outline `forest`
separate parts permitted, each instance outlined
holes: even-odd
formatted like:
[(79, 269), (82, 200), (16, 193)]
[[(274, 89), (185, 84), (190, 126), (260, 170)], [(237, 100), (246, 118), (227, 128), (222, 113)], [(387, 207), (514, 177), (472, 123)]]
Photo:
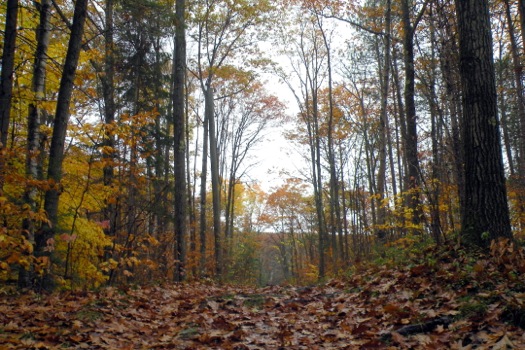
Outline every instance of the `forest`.
[[(525, 347), (525, 247), (525, 0), (260, 0), (5, 0), (0, 5), (0, 326), (0, 349), (43, 349), (66, 348), (113, 349), (407, 348), (509, 349)], [(262, 155), (293, 167), (263, 168)], [(283, 142), (289, 151), (276, 151)]]

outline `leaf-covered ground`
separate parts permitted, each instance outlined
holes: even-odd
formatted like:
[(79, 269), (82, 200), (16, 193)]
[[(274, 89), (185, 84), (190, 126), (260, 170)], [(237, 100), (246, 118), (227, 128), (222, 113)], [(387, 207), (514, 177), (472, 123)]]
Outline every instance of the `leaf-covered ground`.
[(351, 278), (330, 281), (322, 286), (301, 287), (277, 286), (262, 288), (233, 287), (202, 283), (191, 283), (166, 287), (148, 287), (124, 290), (107, 288), (97, 292), (79, 293), (58, 293), (46, 296), (32, 295), (2, 296), (0, 300), (0, 349), (400, 349), (525, 349), (524, 330), (519, 327), (525, 325), (525, 292), (522, 273), (524, 260), (522, 251), (501, 245), (488, 257), (470, 257), (457, 252), (437, 253), (397, 268), (371, 266), (355, 269)]

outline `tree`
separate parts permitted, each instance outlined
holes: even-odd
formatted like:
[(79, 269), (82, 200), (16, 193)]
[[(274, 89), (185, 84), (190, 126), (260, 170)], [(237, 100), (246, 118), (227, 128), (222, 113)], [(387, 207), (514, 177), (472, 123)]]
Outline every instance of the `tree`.
[(404, 98), (405, 106), (405, 112), (406, 134), (404, 135), (405, 157), (407, 165), (406, 182), (408, 192), (407, 199), (408, 207), (413, 211), (412, 218), (413, 225), (420, 225), (422, 218), (422, 214), (420, 206), (420, 185), (421, 181), (419, 160), (418, 157), (418, 145), (417, 122), (415, 99), (415, 78), (414, 55), (414, 32), (421, 19), (426, 8), (427, 2), (425, 2), (413, 22), (410, 20), (410, 7), (409, 0), (402, 0), (401, 5), (403, 32), (403, 42), (404, 60), (405, 82)]
[(101, 105), (104, 139), (99, 148), (101, 155), (96, 157), (104, 163), (105, 204), (107, 208), (102, 212), (105, 232), (114, 241), (104, 256), (110, 267), (108, 284), (117, 282), (123, 272), (129, 275), (122, 261), (138, 255), (139, 240), (149, 237), (162, 241), (161, 248), (155, 250), (154, 254), (163, 268), (158, 270), (166, 275), (173, 256), (174, 228), (169, 226), (173, 223), (173, 196), (167, 194), (173, 191), (173, 164), (170, 160), (174, 146), (171, 126), (173, 122), (173, 81), (169, 79), (175, 75), (169, 54), (165, 49), (167, 39), (173, 36), (173, 10), (169, 3), (131, 0), (116, 1), (110, 0), (99, 9), (100, 27), (92, 41), (93, 51), (103, 53), (94, 67), (101, 78), (98, 91)]
[(203, 139), (208, 138), (203, 147), (203, 164), (201, 176), (201, 216), (200, 233), (202, 237), (206, 228), (204, 211), (206, 211), (206, 191), (205, 187), (207, 174), (207, 142), (209, 141), (209, 149), (212, 190), (213, 224), (215, 251), (215, 271), (218, 276), (222, 275), (221, 254), (221, 211), (219, 167), (219, 154), (217, 146), (217, 128), (214, 109), (214, 95), (216, 70), (227, 64), (229, 60), (239, 59), (242, 64), (249, 66), (257, 64), (255, 59), (234, 57), (242, 50), (248, 50), (254, 47), (254, 38), (263, 35), (263, 31), (253, 29), (257, 26), (263, 26), (269, 19), (268, 15), (273, 8), (271, 1), (261, 1), (254, 5), (250, 1), (238, 0), (223, 3), (216, 0), (207, 0), (196, 3), (193, 13), (195, 17), (194, 20), (197, 26), (194, 38), (197, 42), (197, 56), (196, 68), (193, 74), (198, 78), (204, 99), (204, 132)]
[[(436, 23), (435, 28), (438, 33), (439, 39), (438, 51), (440, 52), (439, 67), (442, 75), (443, 85), (441, 93), (442, 97), (446, 103), (442, 107), (449, 117), (448, 123), (444, 124), (447, 136), (443, 145), (452, 159), (450, 160), (452, 171), (450, 183), (457, 188), (457, 197), (459, 202), (462, 202), (464, 197), (464, 190), (463, 153), (461, 143), (461, 120), (460, 116), (461, 106), (461, 97), (459, 77), (459, 53), (458, 44), (456, 39), (457, 27), (452, 4), (442, 1), (433, 7)], [(455, 214), (450, 209), (449, 214), (451, 229), (454, 230), (455, 226)]]
[[(39, 5), (40, 21), (37, 33), (37, 44), (33, 69), (32, 89), (34, 93), (34, 100), (30, 103), (29, 108), (27, 138), (26, 171), (27, 180), (35, 180), (39, 179), (39, 170), (42, 168), (40, 152), (41, 141), (40, 132), (40, 126), (43, 124), (44, 112), (40, 105), (44, 97), (45, 83), (47, 60), (47, 54), (50, 38), (49, 20), (50, 22), (50, 9), (51, 3), (47, 0), (42, 0)], [(29, 182), (24, 193), (24, 201), (34, 213), (37, 209), (37, 200), (38, 192), (34, 185)], [(24, 219), (23, 227), (26, 237), (30, 242), (34, 241), (34, 221), (29, 217)], [(30, 287), (31, 279), (25, 268), (21, 268), (19, 278), (19, 287)]]
[(483, 247), (487, 247), (492, 239), (500, 237), (512, 237), (500, 142), (496, 95), (495, 77), (488, 0), (456, 0), (456, 10), (459, 32), (460, 64), (460, 72), (462, 88), (463, 120), (463, 143), (465, 162), (464, 168), (465, 178), (465, 197), (462, 203), (462, 225), (461, 238), (463, 244)]
[(300, 83), (300, 92), (292, 86), (290, 77), (283, 74), (282, 78), (291, 90), (300, 109), (298, 116), (304, 132), (306, 128), (306, 134), (303, 142), (308, 145), (310, 173), (313, 188), (318, 227), (319, 273), (319, 278), (324, 278), (326, 274), (326, 262), (328, 237), (326, 220), (324, 210), (322, 159), (321, 155), (322, 137), (321, 130), (322, 118), (319, 99), (325, 74), (327, 55), (325, 43), (314, 19), (299, 12), (299, 27), (296, 33), (297, 39), (293, 40), (293, 49), (288, 54), (298, 56), (297, 61), (290, 57), (293, 72)]
[[(387, 231), (385, 231), (386, 217), (387, 213), (386, 206), (383, 202), (385, 197), (386, 188), (386, 167), (388, 127), (388, 101), (390, 81), (391, 57), (391, 1), (387, 0), (385, 6), (385, 24), (384, 49), (383, 66), (380, 72), (381, 94), (381, 106), (379, 126), (379, 166), (377, 174), (377, 185), (379, 204), (377, 221), (378, 227), (376, 233), (379, 240), (384, 241), (386, 238)], [(395, 185), (393, 187), (395, 192)]]
[[(44, 209), (48, 217), (49, 222), (43, 226), (39, 233), (35, 235), (35, 257), (44, 259), (46, 264), (50, 264), (50, 258), (53, 247), (52, 240), (57, 228), (58, 222), (58, 204), (61, 186), (60, 181), (62, 177), (62, 168), (67, 127), (70, 114), (69, 108), (73, 89), (74, 80), (81, 48), (85, 20), (87, 16), (87, 8), (88, 0), (78, 0), (75, 5), (72, 27), (58, 95), (56, 112), (54, 120), (53, 132), (49, 157), (48, 172), (49, 189), (45, 192), (45, 200)], [(42, 279), (42, 283), (41, 287), (45, 289), (50, 289), (54, 288), (54, 283), (50, 271), (46, 271)]]
[[(307, 191), (306, 184), (297, 179), (285, 179), (285, 183), (279, 187), (272, 190), (265, 203), (264, 211), (261, 217), (261, 221), (270, 227), (273, 233), (267, 236), (275, 248), (275, 261), (280, 262), (283, 278), (288, 281), (292, 278), (297, 281), (305, 279), (304, 272), (308, 264), (313, 264), (316, 258), (315, 253), (316, 238), (315, 233), (315, 219), (309, 222), (308, 218), (314, 216), (313, 203), (310, 196), (304, 195)], [(269, 268), (265, 266), (265, 270)]]
[(0, 79), (0, 195), (3, 194), (4, 177), (5, 155), (7, 140), (8, 129), (10, 120), (11, 104), (15, 56), (15, 48), (17, 32), (18, 0), (7, 0), (7, 6), (6, 21), (5, 25), (1, 72)]
[(185, 0), (176, 0), (176, 7), (175, 49), (174, 67), (173, 112), (174, 134), (174, 169), (175, 173), (174, 196), (174, 208), (175, 212), (174, 219), (176, 239), (176, 246), (175, 257), (176, 261), (175, 280), (180, 282), (184, 277), (183, 265), (185, 258), (186, 205), (186, 177), (185, 173), (186, 169), (185, 160), (186, 155), (185, 132), (186, 125), (185, 124), (186, 117), (185, 110), (185, 92), (186, 60), (185, 21)]
[[(523, 227), (525, 216), (525, 199), (523, 192), (525, 189), (525, 128), (525, 89), (523, 85), (523, 68), (519, 53), (518, 44), (516, 38), (511, 5), (509, 0), (504, 0), (504, 4), (507, 30), (510, 44), (510, 52), (512, 59), (512, 70), (514, 74), (515, 96), (517, 107), (517, 114), (520, 127), (520, 135), (518, 149), (519, 149), (518, 168), (518, 177), (514, 172), (512, 161), (509, 164), (512, 177), (517, 181), (517, 208), (520, 225)], [(508, 131), (508, 126), (506, 123), (502, 126), (504, 133)], [(503, 111), (501, 112), (503, 124)]]
[[(104, 185), (110, 188), (113, 184), (114, 178), (114, 164), (116, 155), (115, 148), (115, 139), (112, 130), (113, 125), (115, 121), (116, 108), (115, 99), (115, 58), (114, 27), (114, 0), (106, 0), (104, 11), (105, 22), (104, 39), (104, 73), (101, 78), (102, 92), (102, 96), (104, 103), (104, 121), (106, 129), (104, 141), (103, 141), (105, 148), (103, 152), (104, 165), (103, 178)], [(116, 209), (114, 203), (108, 203), (112, 200), (107, 200), (107, 206), (104, 212), (104, 219), (108, 224), (105, 232), (110, 236), (115, 236), (116, 232)]]
[[(226, 165), (228, 174), (221, 176), (227, 180), (225, 192), (226, 196), (225, 209), (225, 236), (228, 244), (227, 250), (231, 249), (231, 243), (234, 225), (236, 190), (242, 179), (253, 164), (248, 164), (250, 154), (255, 146), (263, 140), (265, 129), (272, 121), (283, 118), (284, 105), (274, 96), (267, 93), (260, 82), (253, 82), (248, 87), (238, 94), (232, 94), (222, 100), (223, 104), (231, 107), (224, 117), (230, 119), (223, 124), (228, 125), (227, 135), (229, 143), (223, 148), (228, 148)], [(232, 88), (237, 89), (242, 81), (238, 82), (233, 77)], [(239, 80), (246, 75), (239, 72)], [(247, 78), (251, 81), (251, 73)], [(223, 87), (229, 84), (223, 82)]]
[(337, 268), (336, 264), (338, 257), (343, 255), (337, 246), (337, 236), (340, 240), (339, 246), (342, 250), (342, 231), (339, 192), (339, 181), (338, 172), (336, 168), (336, 163), (334, 145), (334, 116), (335, 110), (333, 95), (332, 53), (329, 41), (318, 9), (314, 8), (313, 10), (317, 26), (320, 32), (326, 53), (326, 59), (328, 82), (328, 106), (327, 137), (327, 153), (329, 167), (330, 181), (330, 223), (332, 234), (331, 240), (333, 263), (334, 272)]
[[(512, 50), (515, 72), (517, 93), (522, 93), (518, 97), (520, 105), (519, 104), (520, 120), (520, 145), (519, 143), (520, 151), (519, 164), (518, 164), (520, 172), (520, 183), (522, 192), (525, 185), (524, 173), (525, 169), (525, 110), (525, 98), (523, 95), (524, 89), (522, 81), (523, 76), (519, 76), (519, 82), (517, 76), (523, 73), (523, 66), (516, 60), (520, 57), (517, 56), (517, 48), (514, 43), (515, 39), (511, 30), (513, 23), (508, 22), (509, 32), (509, 36), (511, 36), (511, 52)], [(518, 0), (518, 8), (520, 23), (520, 29), (522, 42), (522, 49), (525, 54), (525, 46), (522, 41), (525, 39), (525, 0)], [(507, 7), (509, 6), (507, 1)]]

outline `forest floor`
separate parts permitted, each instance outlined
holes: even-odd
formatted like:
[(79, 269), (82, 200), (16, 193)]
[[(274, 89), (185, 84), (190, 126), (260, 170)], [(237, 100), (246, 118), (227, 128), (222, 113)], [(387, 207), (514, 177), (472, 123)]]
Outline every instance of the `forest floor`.
[(237, 287), (195, 282), (177, 285), (122, 289), (106, 288), (92, 292), (63, 292), (46, 295), (0, 295), (0, 349), (525, 349), (525, 310), (525, 257), (523, 251), (502, 243), (493, 246), (491, 255), (468, 255), (457, 248), (429, 250), (420, 254), (419, 258), (402, 264), (370, 265), (355, 267), (350, 277), (332, 280), (322, 285), (302, 287), (292, 286), (274, 286), (263, 288)]

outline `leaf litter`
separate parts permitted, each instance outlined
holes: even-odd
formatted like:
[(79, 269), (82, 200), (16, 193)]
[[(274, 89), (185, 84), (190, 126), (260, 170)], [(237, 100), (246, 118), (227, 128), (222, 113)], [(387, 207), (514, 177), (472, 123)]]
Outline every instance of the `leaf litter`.
[(355, 268), (351, 277), (334, 279), (322, 285), (303, 287), (291, 286), (245, 287), (199, 282), (190, 282), (182, 284), (121, 289), (107, 288), (91, 292), (63, 292), (46, 295), (31, 294), (5, 295), (0, 298), (0, 349), (280, 349), (518, 349), (525, 348), (524, 326), (525, 322), (525, 284), (506, 260), (502, 264), (491, 257), (479, 257), (476, 262), (452, 260), (438, 256), (439, 264), (420, 261), (419, 265), (400, 267), (371, 265)]

